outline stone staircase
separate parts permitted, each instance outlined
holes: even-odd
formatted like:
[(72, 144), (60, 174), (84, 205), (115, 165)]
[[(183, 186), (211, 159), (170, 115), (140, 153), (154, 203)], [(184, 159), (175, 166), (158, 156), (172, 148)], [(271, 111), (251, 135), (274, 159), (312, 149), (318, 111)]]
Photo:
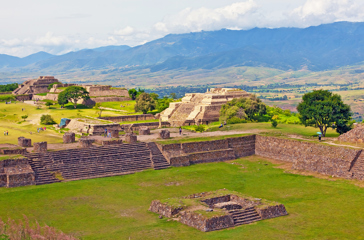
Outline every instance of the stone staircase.
[(41, 159), (49, 158), (49, 156), (43, 155), (45, 156), (35, 155), (35, 157), (40, 157), (38, 158), (28, 158), (28, 161), (31, 167), (35, 173), (35, 179), (36, 185), (50, 184), (51, 183), (60, 182), (60, 180), (56, 179), (52, 174), (45, 169), (44, 163)]
[(151, 158), (155, 160), (154, 169), (162, 169), (169, 166), (167, 162), (159, 150), (159, 155), (153, 147), (153, 151), (157, 154), (152, 154), (146, 143), (137, 143), (135, 144), (127, 144), (109, 145), (105, 146), (80, 149), (71, 149), (52, 152), (32, 154), (27, 154), (31, 166), (36, 175), (36, 184), (45, 184), (60, 181), (51, 174), (55, 172), (61, 174), (64, 180), (77, 180), (102, 177), (129, 174), (153, 168)]
[(170, 118), (169, 121), (171, 124), (171, 126), (176, 126), (174, 127), (183, 126), (186, 120), (186, 119), (193, 110), (195, 106), (194, 103), (182, 103), (174, 112)]
[(261, 218), (254, 208), (255, 207), (251, 207), (243, 210), (235, 210), (229, 211), (229, 213), (232, 217), (234, 221), (234, 225), (237, 226), (244, 224), (248, 224), (253, 222), (261, 220)]
[(153, 164), (153, 168), (156, 170), (165, 169), (169, 167), (170, 167), (170, 165), (160, 150), (154, 142), (151, 142), (147, 144), (151, 152), (151, 159)]
[(361, 151), (353, 166), (350, 171), (352, 174), (352, 178), (354, 178), (360, 180), (364, 180), (364, 152), (362, 151)]

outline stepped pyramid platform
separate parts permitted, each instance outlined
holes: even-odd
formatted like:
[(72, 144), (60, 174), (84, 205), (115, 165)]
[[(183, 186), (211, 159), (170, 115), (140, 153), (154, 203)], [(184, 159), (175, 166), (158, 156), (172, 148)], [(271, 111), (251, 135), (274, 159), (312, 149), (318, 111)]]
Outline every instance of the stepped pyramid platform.
[(137, 143), (135, 144), (121, 144), (109, 145), (98, 147), (94, 146), (90, 148), (80, 149), (71, 149), (51, 152), (26, 154), (29, 163), (35, 173), (35, 181), (36, 185), (75, 180), (121, 175), (130, 174), (152, 168), (158, 170), (168, 168), (169, 164), (158, 148), (155, 143)]
[(60, 82), (52, 76), (41, 76), (37, 79), (35, 79), (26, 81), (19, 85), (20, 86), (11, 93), (14, 95), (33, 94), (45, 93), (49, 92), (48, 86), (52, 83), (56, 82)]
[(236, 192), (224, 189), (211, 192), (206, 192), (179, 198), (169, 198), (161, 201), (157, 200), (152, 201), (149, 211), (154, 212), (169, 218), (177, 218), (180, 222), (205, 232), (218, 230), (226, 228), (234, 227), (245, 224), (249, 224), (257, 221), (288, 215), (284, 205), (274, 202), (262, 199), (250, 197), (237, 192)]
[(240, 89), (230, 88), (212, 88), (205, 93), (189, 93), (184, 96), (181, 102), (170, 103), (169, 107), (161, 113), (161, 121), (167, 121), (173, 126), (177, 127), (185, 125), (189, 125), (208, 124), (209, 122), (218, 121), (219, 119), (219, 113), (222, 105), (235, 98), (248, 97), (252, 95)]

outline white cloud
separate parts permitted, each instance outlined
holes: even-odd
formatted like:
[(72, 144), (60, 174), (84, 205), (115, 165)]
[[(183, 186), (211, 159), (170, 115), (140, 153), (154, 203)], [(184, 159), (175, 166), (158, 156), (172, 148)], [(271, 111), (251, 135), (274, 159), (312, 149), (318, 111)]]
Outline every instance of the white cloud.
[(215, 30), (223, 28), (236, 28), (243, 29), (252, 27), (257, 24), (257, 18), (255, 14), (259, 8), (258, 4), (253, 0), (249, 0), (244, 2), (239, 2), (220, 8), (212, 9), (203, 7), (197, 9), (187, 8), (179, 12), (178, 14), (165, 17), (162, 21), (155, 24), (153, 29), (156, 31), (172, 33), (192, 32), (204, 30)]
[(133, 28), (129, 26), (128, 26), (124, 28), (119, 30), (115, 30), (114, 33), (115, 35), (122, 36), (129, 36), (135, 33), (135, 32), (134, 28)]
[(292, 19), (292, 26), (298, 26), (305, 27), (313, 25), (317, 25), (325, 23), (329, 23), (339, 21), (364, 21), (364, 2), (357, 0), (307, 0), (304, 5), (294, 9), (288, 16), (291, 21)]

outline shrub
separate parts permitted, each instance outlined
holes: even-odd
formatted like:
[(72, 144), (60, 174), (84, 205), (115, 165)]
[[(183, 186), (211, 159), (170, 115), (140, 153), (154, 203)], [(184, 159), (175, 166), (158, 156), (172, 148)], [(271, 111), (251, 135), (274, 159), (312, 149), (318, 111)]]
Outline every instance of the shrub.
[(272, 127), (276, 128), (278, 124), (279, 123), (275, 120), (272, 120), (271, 123)]
[(196, 125), (195, 127), (194, 125), (194, 130), (197, 132), (201, 132), (201, 133), (205, 131), (205, 127), (202, 125)]
[(41, 119), (41, 124), (50, 125), (54, 124), (56, 123), (51, 116), (52, 115), (42, 115), (40, 121)]
[(25, 115), (21, 116), (21, 118), (25, 121), (28, 117), (28, 115)]

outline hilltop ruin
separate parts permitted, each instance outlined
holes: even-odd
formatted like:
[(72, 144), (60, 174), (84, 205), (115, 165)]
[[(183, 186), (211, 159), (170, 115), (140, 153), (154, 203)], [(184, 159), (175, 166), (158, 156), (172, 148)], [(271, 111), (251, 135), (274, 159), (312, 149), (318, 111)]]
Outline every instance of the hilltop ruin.
[(182, 98), (182, 102), (178, 102), (170, 103), (169, 107), (161, 113), (161, 121), (167, 121), (173, 126), (193, 125), (206, 124), (210, 122), (217, 121), (219, 120), (221, 106), (226, 103), (236, 98), (247, 97), (252, 95), (240, 89), (232, 88), (212, 88), (205, 93), (188, 93)]

